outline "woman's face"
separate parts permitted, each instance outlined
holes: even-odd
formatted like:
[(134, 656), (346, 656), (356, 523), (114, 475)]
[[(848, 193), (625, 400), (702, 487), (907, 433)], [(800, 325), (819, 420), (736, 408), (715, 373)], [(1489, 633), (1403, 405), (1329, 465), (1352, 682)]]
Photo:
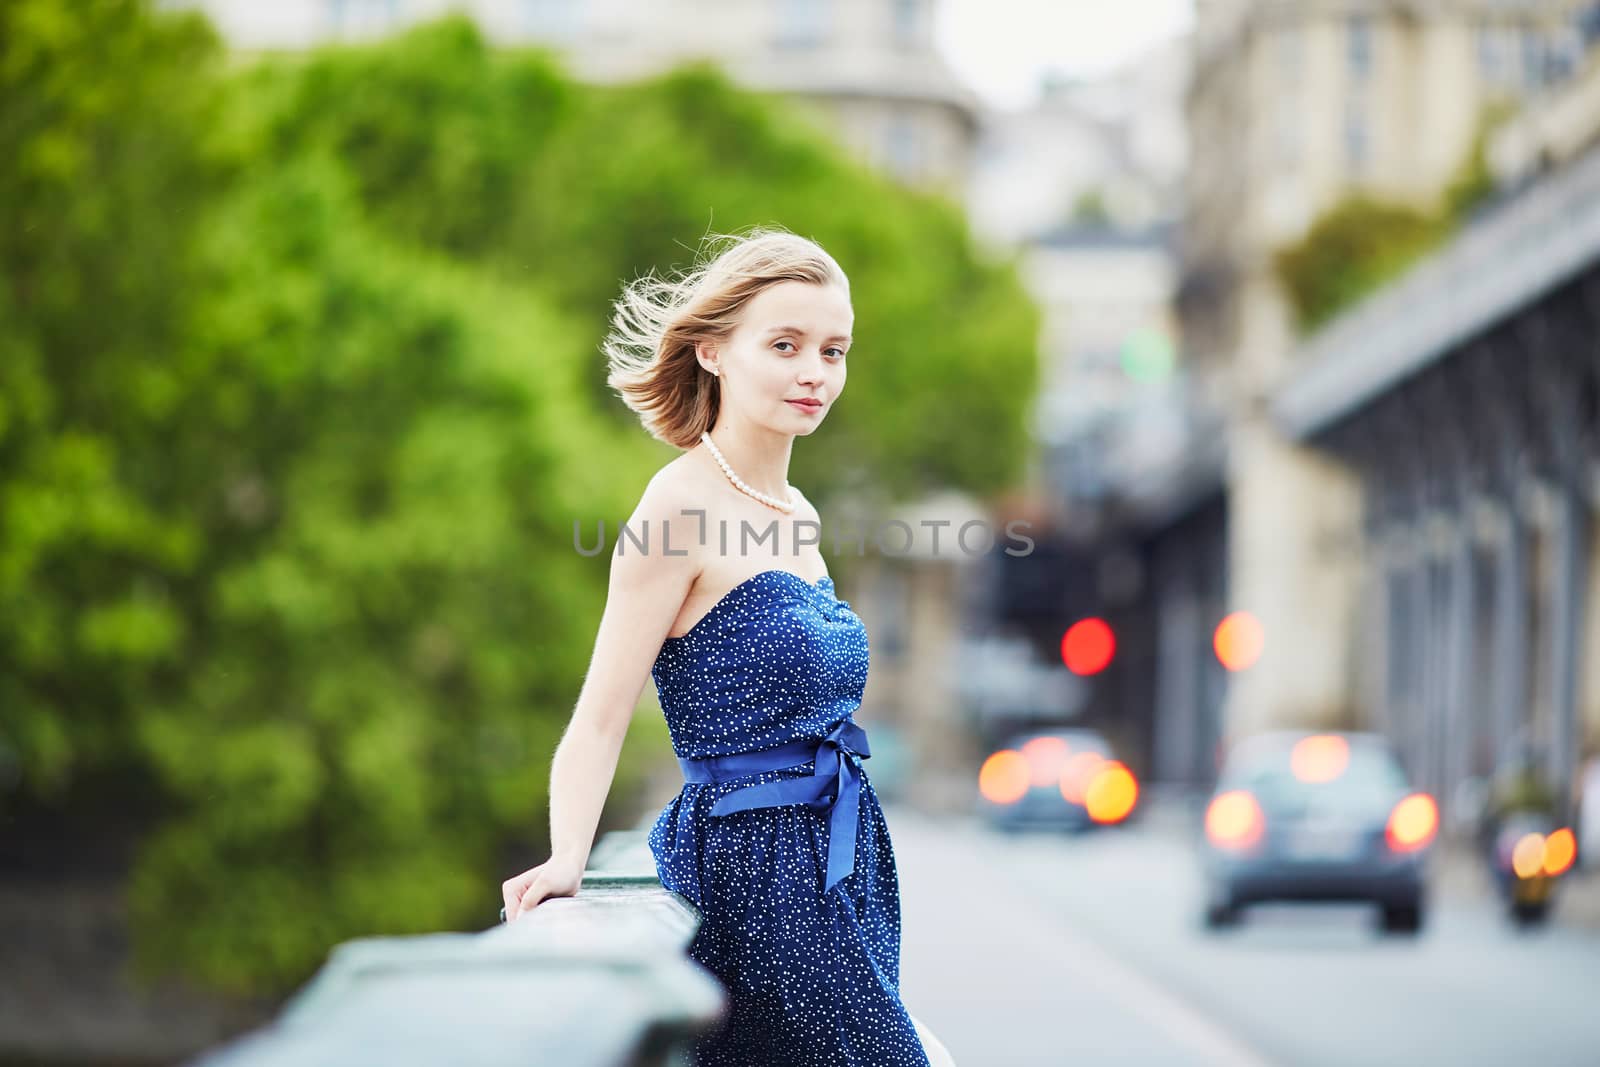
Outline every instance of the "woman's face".
[(850, 346), (853, 314), (848, 295), (840, 286), (787, 281), (773, 284), (750, 300), (734, 333), (716, 349), (713, 363), (721, 378), (722, 410), (775, 431), (804, 436), (814, 431), (844, 387), (846, 379), (845, 353)]

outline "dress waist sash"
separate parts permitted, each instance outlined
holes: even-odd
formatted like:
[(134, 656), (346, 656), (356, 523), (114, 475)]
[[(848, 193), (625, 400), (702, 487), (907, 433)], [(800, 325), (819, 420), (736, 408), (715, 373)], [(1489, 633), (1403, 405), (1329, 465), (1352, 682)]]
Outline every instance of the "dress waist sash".
[(717, 800), (710, 812), (714, 816), (761, 808), (798, 804), (831, 811), (829, 817), (829, 838), (824, 893), (853, 871), (859, 814), (861, 778), (859, 759), (871, 757), (866, 733), (860, 726), (846, 718), (822, 741), (803, 740), (770, 749), (695, 759), (678, 757), (686, 782), (697, 784), (719, 783), (763, 772), (786, 769), (815, 760), (815, 770), (811, 776), (750, 785), (733, 791)]

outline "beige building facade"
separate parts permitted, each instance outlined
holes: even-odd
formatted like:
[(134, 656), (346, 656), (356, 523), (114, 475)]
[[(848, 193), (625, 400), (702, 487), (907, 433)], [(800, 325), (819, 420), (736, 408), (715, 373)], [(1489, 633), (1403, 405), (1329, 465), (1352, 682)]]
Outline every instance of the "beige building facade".
[(1186, 189), (1184, 268), (1188, 282), (1214, 295), (1205, 308), (1186, 309), (1186, 353), (1220, 380), (1216, 400), (1248, 399), (1278, 376), (1294, 341), (1290, 316), (1270, 277), (1272, 254), (1302, 236), (1320, 214), (1353, 192), (1430, 208), (1466, 164), (1481, 123), (1499, 102), (1516, 107), (1577, 67), (1582, 51), (1572, 24), (1584, 5), (1574, 0), (1458, 0), (1428, 3), (1415, 0), (1200, 0), (1187, 111), (1193, 145)]
[(1582, 57), (1576, 19), (1583, 4), (1558, 0), (1511, 3), (1487, 0), (1198, 0), (1194, 72), (1187, 105), (1192, 143), (1178, 305), (1185, 361), (1197, 384), (1198, 402), (1214, 410), (1226, 428), (1224, 479), (1228, 502), (1228, 608), (1255, 612), (1267, 633), (1267, 650), (1257, 667), (1231, 678), (1223, 720), (1228, 737), (1273, 725), (1331, 726), (1363, 721), (1353, 679), (1358, 675), (1361, 490), (1349, 468), (1284, 435), (1268, 415), (1267, 400), (1291, 372), (1300, 340), (1272, 267), (1277, 251), (1300, 238), (1321, 214), (1352, 193), (1431, 209), (1465, 166), (1485, 119), (1500, 100), (1518, 105), (1572, 74)]

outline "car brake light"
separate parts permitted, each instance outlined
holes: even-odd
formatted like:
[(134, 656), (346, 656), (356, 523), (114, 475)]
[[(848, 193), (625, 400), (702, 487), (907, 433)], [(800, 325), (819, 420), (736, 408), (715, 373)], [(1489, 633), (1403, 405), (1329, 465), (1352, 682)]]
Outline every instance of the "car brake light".
[(1117, 823), (1127, 818), (1136, 804), (1139, 790), (1137, 780), (1129, 769), (1119, 761), (1105, 761), (1095, 773), (1085, 793), (1085, 809), (1094, 822), (1102, 824)]
[(1418, 792), (1401, 800), (1391, 812), (1386, 828), (1386, 839), (1391, 849), (1400, 852), (1418, 851), (1432, 842), (1437, 831), (1439, 822), (1437, 807), (1432, 797)]
[(1219, 849), (1241, 850), (1251, 847), (1261, 839), (1264, 831), (1264, 816), (1256, 799), (1249, 791), (1233, 790), (1219, 795), (1210, 802), (1205, 817), (1206, 837)]
[(1027, 758), (1017, 750), (1007, 749), (992, 754), (984, 761), (979, 774), (979, 789), (982, 796), (990, 802), (1003, 805), (1015, 803), (1027, 793), (1030, 786), (1031, 770)]

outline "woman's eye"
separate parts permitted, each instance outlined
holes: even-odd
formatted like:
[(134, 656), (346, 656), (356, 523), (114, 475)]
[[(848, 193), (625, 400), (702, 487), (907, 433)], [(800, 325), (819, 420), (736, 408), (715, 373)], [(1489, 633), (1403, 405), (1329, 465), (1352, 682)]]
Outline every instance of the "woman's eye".
[[(829, 355), (835, 361), (843, 359), (846, 353), (843, 349), (837, 346), (831, 346), (823, 352)], [(779, 341), (774, 343), (774, 347), (787, 354), (792, 350), (799, 351), (792, 342), (784, 341)]]

